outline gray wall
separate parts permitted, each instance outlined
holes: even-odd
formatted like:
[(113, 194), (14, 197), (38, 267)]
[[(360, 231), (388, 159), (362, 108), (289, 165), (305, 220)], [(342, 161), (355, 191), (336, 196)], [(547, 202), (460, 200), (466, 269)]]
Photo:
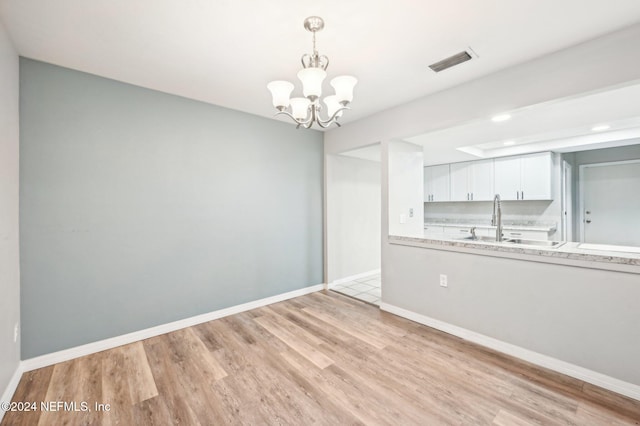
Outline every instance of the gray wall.
[(636, 145), (629, 145), (625, 146), (592, 150), (576, 152), (574, 153), (575, 157), (575, 166), (578, 167), (581, 165), (608, 162), (620, 161), (636, 159), (640, 159), (640, 140), (636, 140), (638, 144)]
[(295, 129), (291, 125), (113, 81), (35, 61), (21, 59), (21, 146), (20, 150), (23, 358), (28, 358), (309, 286), (322, 283), (322, 207), (323, 154), (322, 133)]
[[(640, 386), (640, 341), (637, 337), (640, 318), (637, 302), (640, 298), (640, 275), (436, 250), (384, 243), (383, 251), (382, 301), (442, 321)], [(439, 287), (439, 274), (448, 274), (448, 288)]]
[(18, 175), (19, 132), (19, 97), (18, 93), (19, 85), (18, 58), (3, 27), (0, 22), (0, 399), (20, 361), (20, 340), (14, 343), (14, 327), (20, 318), (19, 234), (18, 209), (19, 181)]

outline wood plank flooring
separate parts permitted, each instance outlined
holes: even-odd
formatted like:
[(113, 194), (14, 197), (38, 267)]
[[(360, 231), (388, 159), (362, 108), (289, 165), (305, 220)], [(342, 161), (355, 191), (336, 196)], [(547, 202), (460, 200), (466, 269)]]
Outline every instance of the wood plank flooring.
[[(38, 410), (33, 412), (7, 412), (1, 425), (221, 425), (225, 424), (332, 425), (640, 425), (640, 402), (620, 396), (575, 379), (546, 370), (381, 311), (375, 307), (332, 292), (319, 292), (26, 373), (22, 377), (13, 401), (36, 401)], [(41, 411), (41, 402), (75, 402), (79, 411)], [(96, 411), (95, 403), (110, 404), (110, 411)], [(87, 403), (88, 411), (81, 411), (81, 402)]]

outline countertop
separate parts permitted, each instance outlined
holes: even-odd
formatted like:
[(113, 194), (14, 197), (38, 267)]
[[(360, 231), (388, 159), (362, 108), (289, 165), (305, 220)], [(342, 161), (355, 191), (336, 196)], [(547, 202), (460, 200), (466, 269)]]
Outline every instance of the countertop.
[(389, 242), (395, 244), (401, 244), (436, 249), (467, 252), (502, 257), (519, 258), (525, 260), (589, 267), (597, 269), (613, 270), (640, 274), (640, 253), (621, 252), (580, 248), (580, 243), (572, 242), (567, 242), (558, 247), (536, 247), (498, 242), (472, 241), (459, 238), (453, 238), (449, 235), (441, 233), (432, 233), (426, 232), (421, 236), (401, 236), (389, 235)]

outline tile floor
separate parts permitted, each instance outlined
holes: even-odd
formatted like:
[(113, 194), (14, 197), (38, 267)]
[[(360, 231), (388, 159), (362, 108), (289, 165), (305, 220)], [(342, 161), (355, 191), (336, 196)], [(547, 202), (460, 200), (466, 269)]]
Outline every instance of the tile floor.
[(380, 305), (381, 293), (381, 274), (377, 274), (364, 277), (351, 281), (339, 284), (331, 288), (332, 290), (378, 306)]

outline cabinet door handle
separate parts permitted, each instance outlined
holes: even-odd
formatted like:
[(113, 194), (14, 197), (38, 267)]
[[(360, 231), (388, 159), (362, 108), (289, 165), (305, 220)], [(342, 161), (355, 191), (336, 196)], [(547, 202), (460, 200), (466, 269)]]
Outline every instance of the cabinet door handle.
[(473, 202), (473, 193), (471, 193), (471, 199)]
[(509, 235), (515, 236), (519, 236), (523, 235), (521, 233), (511, 232), (510, 231)]
[(521, 199), (524, 200), (524, 193), (525, 192), (521, 191)]
[(520, 194), (518, 190), (517, 192), (517, 200), (521, 199), (520, 198)]

